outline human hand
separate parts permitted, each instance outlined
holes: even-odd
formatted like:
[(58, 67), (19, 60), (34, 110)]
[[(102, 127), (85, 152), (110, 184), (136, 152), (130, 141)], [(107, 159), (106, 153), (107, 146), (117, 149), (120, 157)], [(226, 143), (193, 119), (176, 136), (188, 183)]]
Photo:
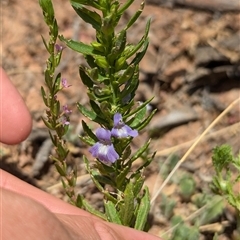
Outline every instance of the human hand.
[[(53, 239), (62, 240), (69, 239), (96, 240), (100, 239), (109, 240), (118, 240), (122, 239), (133, 240), (157, 240), (158, 238), (149, 234), (125, 227), (103, 221), (91, 214), (62, 201), (22, 181), (0, 169), (0, 183), (2, 203), (1, 208), (1, 221), (2, 239), (26, 240), (31, 239)], [(0, 68), (0, 141), (9, 144), (15, 144), (25, 139), (29, 133), (31, 128), (31, 117), (22, 99), (17, 91), (8, 79), (5, 73)]]

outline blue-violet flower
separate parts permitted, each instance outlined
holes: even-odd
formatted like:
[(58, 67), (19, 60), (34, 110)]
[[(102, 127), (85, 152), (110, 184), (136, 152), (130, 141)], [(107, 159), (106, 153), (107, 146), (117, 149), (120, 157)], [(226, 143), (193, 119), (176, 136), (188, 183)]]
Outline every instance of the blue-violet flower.
[(113, 145), (111, 141), (111, 133), (110, 131), (103, 128), (98, 128), (96, 131), (96, 135), (99, 141), (92, 146), (89, 150), (89, 151), (92, 155), (92, 156), (97, 158), (104, 163), (109, 164), (114, 163), (119, 157), (118, 153), (115, 150)]
[(125, 138), (130, 136), (132, 137), (136, 137), (138, 135), (138, 131), (136, 130), (131, 129), (131, 127), (130, 127), (123, 122), (122, 115), (120, 113), (116, 113), (114, 116), (114, 125), (112, 130), (111, 131), (112, 136), (119, 138)]

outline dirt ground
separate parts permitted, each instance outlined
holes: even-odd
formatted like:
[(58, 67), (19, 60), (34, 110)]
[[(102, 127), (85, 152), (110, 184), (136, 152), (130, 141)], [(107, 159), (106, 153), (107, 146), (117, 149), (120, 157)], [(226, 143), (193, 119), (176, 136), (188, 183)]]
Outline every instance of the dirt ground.
[[(151, 149), (157, 153), (153, 163), (146, 171), (146, 182), (153, 197), (175, 162), (179, 160), (193, 143), (194, 139), (199, 136), (228, 105), (240, 96), (240, 16), (239, 12), (220, 11), (181, 5), (175, 5), (169, 6), (151, 3), (158, 1), (148, 1), (142, 15), (128, 36), (128, 42), (137, 42), (141, 37), (144, 31), (144, 26), (148, 18), (152, 19), (150, 34), (150, 45), (147, 53), (141, 64), (140, 84), (136, 97), (136, 101), (143, 101), (155, 96), (150, 107), (158, 110), (147, 130), (141, 133), (134, 143), (136, 149), (144, 143), (148, 137), (152, 137)], [(65, 200), (58, 176), (54, 167), (47, 157), (53, 150), (49, 141), (48, 133), (41, 119), (46, 109), (41, 99), (40, 88), (44, 84), (43, 73), (47, 56), (41, 37), (47, 37), (48, 31), (43, 19), (41, 10), (36, 0), (25, 0), (24, 5), (15, 0), (1, 0), (2, 16), (2, 49), (1, 53), (2, 65), (21, 94), (31, 112), (33, 120), (33, 131), (27, 140), (16, 146), (0, 145), (1, 161), (1, 167), (22, 179)], [(211, 182), (213, 171), (211, 160), (212, 149), (216, 146), (226, 143), (231, 145), (235, 154), (239, 153), (240, 141), (240, 109), (238, 104), (216, 124), (191, 153), (156, 200), (152, 208), (153, 218), (150, 229), (150, 233), (160, 236), (170, 228), (172, 216), (178, 215), (187, 220), (187, 226), (193, 226), (195, 221), (187, 219), (199, 210), (193, 200), (201, 193), (212, 196), (209, 186)], [(86, 174), (82, 160), (83, 153), (89, 156), (88, 149), (79, 141), (77, 136), (81, 131), (81, 122), (83, 118), (76, 108), (76, 102), (83, 104), (87, 103), (87, 96), (78, 74), (78, 64), (84, 64), (84, 58), (65, 48), (63, 55), (63, 60), (59, 69), (72, 87), (62, 93), (59, 97), (63, 104), (68, 104), (73, 110), (71, 121), (72, 127), (68, 136), (70, 141), (69, 145), (72, 156), (79, 169), (79, 192), (86, 194), (91, 201), (96, 204), (100, 196), (95, 192)], [(85, 42), (89, 42), (94, 39), (94, 30), (80, 20), (72, 9), (68, 1), (60, 0), (53, 0), (60, 33), (69, 38), (74, 38)], [(236, 217), (236, 213), (228, 204), (212, 219), (200, 223), (199, 230), (201, 234), (199, 239), (207, 240), (212, 239), (215, 232), (219, 234), (219, 240), (233, 239)], [(190, 196), (186, 199), (181, 192), (179, 184), (184, 175), (193, 180), (194, 188)], [(141, 1), (136, 0), (125, 15), (121, 23), (123, 25), (138, 8)], [(175, 202), (174, 209), (166, 212), (166, 198)], [(204, 211), (194, 218), (200, 219)]]

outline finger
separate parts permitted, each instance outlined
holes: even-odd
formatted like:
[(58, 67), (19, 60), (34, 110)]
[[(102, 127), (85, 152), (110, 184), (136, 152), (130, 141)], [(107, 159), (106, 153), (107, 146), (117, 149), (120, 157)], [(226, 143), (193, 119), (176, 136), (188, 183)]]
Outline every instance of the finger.
[(0, 66), (0, 142), (8, 144), (16, 144), (24, 140), (29, 134), (32, 126), (32, 122), (30, 114), (23, 100), (18, 92), (11, 82), (2, 68)]
[(64, 225), (56, 216), (40, 204), (33, 200), (27, 197), (22, 196), (11, 191), (5, 189), (1, 189), (1, 197), (2, 195), (1, 204), (1, 223), (1, 239), (12, 239), (17, 240), (26, 239), (33, 239), (37, 240), (44, 239), (75, 239), (71, 237), (72, 235)]
[[(78, 225), (86, 218), (86, 224), (90, 225), (90, 230), (92, 226), (98, 233), (101, 239), (115, 239), (109, 237), (112, 233), (114, 236), (120, 234), (121, 237), (116, 239), (131, 239), (146, 240), (144, 239), (153, 240), (159, 240), (159, 238), (131, 229), (121, 226), (114, 224), (108, 223), (104, 223), (98, 218), (83, 210), (75, 207), (57, 198), (22, 181), (10, 174), (0, 169), (0, 187), (23, 195), (35, 200), (40, 203), (51, 211), (57, 213), (57, 217), (62, 221), (69, 224), (72, 228), (76, 230), (82, 226)], [(108, 235), (108, 238), (103, 237)], [(71, 215), (73, 216), (66, 216)]]
[[(102, 221), (98, 219), (91, 219), (84, 216), (73, 216), (58, 214), (56, 215), (66, 226), (67, 224), (70, 230), (71, 228), (71, 232), (79, 233), (81, 235), (85, 235), (83, 234), (87, 231), (89, 235), (89, 239), (95, 239), (110, 240), (114, 239), (118, 240), (122, 239), (123, 240), (127, 239), (128, 240), (159, 240), (161, 239), (157, 237), (144, 232), (138, 231), (134, 229), (127, 227), (107, 222)], [(93, 236), (99, 235), (99, 238), (93, 238)]]
[(0, 188), (6, 189), (20, 194), (28, 197), (35, 200), (43, 205), (51, 211), (56, 213), (69, 214), (81, 215), (88, 216), (92, 216), (91, 214), (73, 206), (47, 193), (28, 184), (28, 183), (24, 182), (12, 175), (0, 169)]

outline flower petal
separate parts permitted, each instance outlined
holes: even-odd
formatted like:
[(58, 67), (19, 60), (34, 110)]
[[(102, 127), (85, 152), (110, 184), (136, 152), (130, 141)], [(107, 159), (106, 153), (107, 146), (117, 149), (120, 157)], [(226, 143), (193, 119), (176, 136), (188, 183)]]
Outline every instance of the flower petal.
[(120, 113), (116, 113), (114, 116), (114, 127), (118, 126), (120, 122), (121, 124), (122, 122), (122, 115)]
[(111, 133), (110, 131), (103, 128), (98, 128), (96, 131), (96, 135), (99, 140), (108, 141), (112, 140), (111, 139)]
[(118, 153), (115, 150), (113, 144), (107, 145), (109, 144), (105, 144), (98, 142), (96, 144), (89, 149), (89, 151), (92, 155), (92, 156), (97, 158), (104, 163), (109, 164), (114, 163), (119, 157)]
[(112, 130), (111, 131), (112, 136), (119, 138), (125, 138), (130, 136), (132, 137), (136, 137), (138, 135), (138, 131), (136, 130), (131, 129), (131, 127), (130, 127), (124, 123), (122, 119), (122, 115), (120, 113), (116, 113), (114, 116), (114, 126)]

